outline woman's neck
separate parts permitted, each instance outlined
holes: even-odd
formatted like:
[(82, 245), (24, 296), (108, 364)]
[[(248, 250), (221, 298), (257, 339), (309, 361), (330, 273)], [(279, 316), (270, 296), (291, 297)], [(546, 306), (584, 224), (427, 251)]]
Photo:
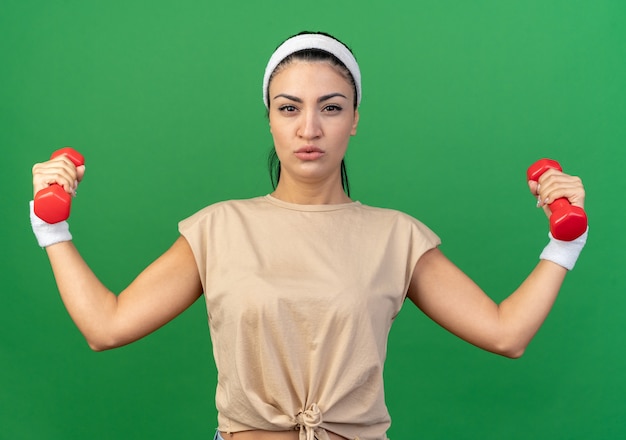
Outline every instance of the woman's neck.
[(295, 182), (287, 182), (288, 179), (281, 179), (275, 190), (271, 195), (276, 198), (283, 201), (296, 204), (310, 205), (333, 204), (340, 204), (352, 202), (349, 196), (345, 193), (341, 184), (326, 185), (324, 184), (306, 184)]

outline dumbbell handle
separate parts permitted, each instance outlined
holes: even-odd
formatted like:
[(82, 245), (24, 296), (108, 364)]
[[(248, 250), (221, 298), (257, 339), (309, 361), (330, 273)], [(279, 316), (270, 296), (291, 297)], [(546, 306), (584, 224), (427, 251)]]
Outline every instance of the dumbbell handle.
[[(581, 208), (576, 206), (572, 206), (566, 198), (559, 198), (548, 205), (551, 212), (550, 219), (550, 230), (555, 239), (566, 241), (571, 241), (582, 235), (587, 230), (587, 217), (585, 211)], [(563, 170), (557, 161), (550, 159), (540, 159), (528, 168), (527, 173), (527, 181), (538, 181), (542, 174), (550, 169)]]
[[(57, 223), (66, 220), (69, 216), (71, 208), (72, 197), (59, 184), (53, 184), (48, 187), (38, 191), (34, 198), (34, 213), (41, 219), (50, 224)], [(64, 155), (73, 162), (75, 166), (84, 165), (84, 157), (78, 152), (69, 146), (56, 151), (51, 155), (51, 159)]]

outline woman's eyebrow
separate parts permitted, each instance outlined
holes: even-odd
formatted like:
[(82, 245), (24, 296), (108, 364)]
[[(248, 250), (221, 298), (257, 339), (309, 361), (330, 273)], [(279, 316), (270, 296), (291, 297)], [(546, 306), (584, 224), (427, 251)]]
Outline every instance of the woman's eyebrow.
[(282, 93), (277, 95), (273, 98), (274, 100), (281, 97), (286, 98), (286, 99), (300, 103), (304, 102), (299, 98), (298, 97)]
[(319, 97), (321, 98), (318, 98), (317, 102), (320, 103), (325, 101), (336, 97), (340, 97), (346, 99), (347, 99), (347, 97), (341, 93), (335, 92), (336, 93), (332, 93)]
[[(339, 92), (334, 92), (336, 93), (332, 93), (325, 95), (321, 96), (317, 101), (319, 103), (326, 101), (335, 97), (340, 97), (346, 99), (347, 99), (347, 97)], [(292, 95), (282, 93), (277, 95), (273, 98), (274, 100), (280, 97), (296, 102), (301, 103), (304, 101), (300, 98)]]

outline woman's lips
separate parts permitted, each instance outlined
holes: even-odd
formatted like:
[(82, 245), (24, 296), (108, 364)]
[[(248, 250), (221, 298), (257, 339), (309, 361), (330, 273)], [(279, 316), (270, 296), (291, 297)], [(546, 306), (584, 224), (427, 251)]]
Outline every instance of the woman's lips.
[(324, 151), (319, 148), (312, 146), (308, 146), (297, 149), (294, 154), (297, 158), (304, 161), (310, 161), (318, 159), (324, 155)]

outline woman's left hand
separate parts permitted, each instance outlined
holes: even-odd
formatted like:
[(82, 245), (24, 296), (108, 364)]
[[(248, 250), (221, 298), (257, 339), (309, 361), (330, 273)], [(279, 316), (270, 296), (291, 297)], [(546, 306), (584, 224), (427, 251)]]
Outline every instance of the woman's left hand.
[(569, 175), (554, 169), (549, 169), (538, 180), (538, 182), (530, 181), (528, 183), (531, 193), (537, 197), (537, 206), (543, 208), (548, 218), (551, 213), (548, 205), (560, 198), (566, 198), (573, 206), (577, 206), (584, 209), (585, 191), (582, 181), (579, 177)]

